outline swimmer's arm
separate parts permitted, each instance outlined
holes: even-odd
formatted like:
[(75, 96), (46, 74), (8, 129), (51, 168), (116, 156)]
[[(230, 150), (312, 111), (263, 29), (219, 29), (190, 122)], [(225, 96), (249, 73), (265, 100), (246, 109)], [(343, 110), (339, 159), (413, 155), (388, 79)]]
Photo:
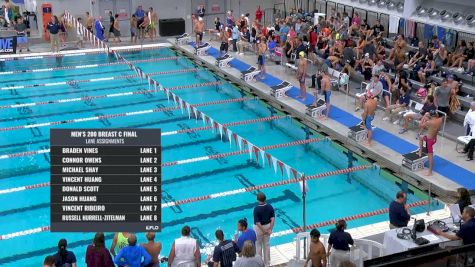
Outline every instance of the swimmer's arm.
[(110, 249), (110, 252), (114, 258), (116, 256), (115, 252), (115, 248), (117, 241), (118, 235), (117, 232), (114, 236)]
[(168, 258), (168, 267), (171, 267), (175, 257), (175, 242), (173, 242)]

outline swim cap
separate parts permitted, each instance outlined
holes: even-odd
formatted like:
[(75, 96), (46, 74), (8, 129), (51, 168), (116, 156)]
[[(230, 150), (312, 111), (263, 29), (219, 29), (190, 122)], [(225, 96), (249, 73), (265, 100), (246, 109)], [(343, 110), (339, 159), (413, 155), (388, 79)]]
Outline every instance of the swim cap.
[(300, 52), (299, 53), (300, 58), (301, 57), (305, 57), (305, 53), (306, 52), (302, 51)]

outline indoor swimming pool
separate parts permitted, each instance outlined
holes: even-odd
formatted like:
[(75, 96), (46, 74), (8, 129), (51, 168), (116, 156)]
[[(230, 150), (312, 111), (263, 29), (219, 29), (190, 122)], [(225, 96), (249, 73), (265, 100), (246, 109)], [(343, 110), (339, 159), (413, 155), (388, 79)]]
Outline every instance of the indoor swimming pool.
[[(0, 235), (49, 226), (50, 193), (48, 184), (20, 190), (11, 189), (50, 182), (50, 160), (48, 152), (50, 128), (162, 128), (162, 160), (162, 203), (191, 198), (289, 179), (285, 170), (281, 171), (265, 159), (248, 153), (196, 161), (190, 159), (246, 149), (218, 130), (201, 129), (203, 121), (190, 117), (185, 108), (170, 109), (177, 104), (162, 92), (152, 92), (147, 80), (139, 78), (128, 66), (103, 53), (43, 58), (28, 58), (3, 62), (0, 77), (0, 203)], [(156, 81), (204, 113), (220, 124), (236, 123), (228, 128), (259, 147), (278, 145), (266, 152), (306, 175), (310, 175), (362, 165), (371, 165), (368, 160), (356, 156), (351, 160), (347, 149), (268, 105), (242, 89), (180, 55), (170, 48), (157, 48), (119, 52), (125, 59), (148, 74)], [(306, 199), (307, 225), (386, 208), (399, 190), (405, 187), (409, 189), (408, 203), (427, 200), (428, 196), (385, 170), (372, 166), (367, 169), (348, 174), (330, 176), (308, 182), (309, 191)], [(214, 233), (217, 228), (223, 229), (226, 238), (232, 238), (237, 230), (237, 220), (245, 218), (252, 223), (257, 191), (249, 192), (162, 208), (162, 230), (156, 238), (163, 243), (162, 255), (167, 257), (174, 238), (179, 237), (181, 228), (185, 225), (191, 226), (193, 237), (199, 239), (203, 260), (215, 241)], [(0, 265), (38, 266), (46, 255), (55, 253), (58, 240), (65, 237), (68, 241), (68, 248), (76, 254), (79, 266), (84, 266), (86, 248), (92, 241), (94, 233), (52, 233), (45, 231), (1, 240)], [(302, 195), (299, 183), (262, 189), (276, 213), (275, 233), (302, 226)], [(387, 213), (348, 222), (350, 228), (388, 220)], [(282, 234), (271, 239), (271, 246), (293, 241), (295, 234)], [(428, 205), (412, 209), (412, 214), (425, 212)], [(433, 200), (431, 210), (443, 208), (441, 203)], [(288, 144), (295, 141), (313, 139), (304, 145)], [(106, 233), (106, 245), (110, 246), (113, 233)], [(139, 232), (139, 242), (145, 242), (145, 235)], [(331, 226), (320, 231), (327, 234)], [(180, 164), (165, 164), (179, 160)]]

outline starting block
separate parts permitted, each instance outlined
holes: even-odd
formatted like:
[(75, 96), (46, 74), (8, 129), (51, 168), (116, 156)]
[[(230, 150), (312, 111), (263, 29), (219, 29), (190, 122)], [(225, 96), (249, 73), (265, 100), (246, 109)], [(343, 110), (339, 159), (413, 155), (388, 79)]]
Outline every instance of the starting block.
[(358, 124), (358, 125), (350, 127), (349, 128), (350, 130), (347, 136), (357, 142), (359, 142), (363, 141), (367, 139), (367, 133), (368, 133), (367, 129), (360, 124)]
[(234, 59), (233, 57), (227, 54), (226, 54), (222, 57), (220, 57), (216, 59), (216, 65), (220, 68), (229, 67), (229, 62)]
[(194, 49), (196, 50), (196, 55), (201, 56), (206, 55), (209, 48), (210, 50), (211, 46), (207, 43), (203, 43), (205, 44), (200, 45), (200, 47)]
[(280, 98), (284, 96), (286, 92), (287, 91), (292, 88), (292, 86), (289, 82), (285, 81), (283, 81), (283, 82), (277, 85), (273, 86), (271, 86), (271, 95), (275, 97), (276, 98)]
[(189, 40), (190, 42), (189, 34), (187, 33), (185, 33), (181, 35), (177, 37), (176, 36), (175, 43), (178, 45), (183, 45), (188, 44)]
[(403, 155), (402, 165), (412, 171), (416, 171), (424, 168), (424, 164), (428, 161), (427, 153), (423, 152), (421, 157), (419, 157), (418, 152), (417, 150)]
[(241, 72), (241, 77), (245, 82), (249, 82), (255, 78), (260, 72), (260, 70), (259, 70), (254, 67), (250, 67), (250, 68), (246, 70)]
[(306, 114), (314, 118), (322, 117), (323, 115), (323, 113), (326, 109), (326, 102), (322, 99), (321, 98), (317, 100), (317, 106), (312, 105), (308, 105), (307, 107)]

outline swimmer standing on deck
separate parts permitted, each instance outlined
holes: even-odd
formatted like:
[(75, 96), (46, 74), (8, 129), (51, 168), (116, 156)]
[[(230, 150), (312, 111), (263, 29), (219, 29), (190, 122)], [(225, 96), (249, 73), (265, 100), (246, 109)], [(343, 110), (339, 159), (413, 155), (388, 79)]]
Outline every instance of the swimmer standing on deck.
[(297, 70), (296, 77), (299, 82), (300, 88), (300, 95), (296, 98), (302, 99), (302, 101), (306, 101), (306, 87), (305, 82), (307, 67), (307, 62), (305, 59), (305, 52), (301, 51), (299, 54), (298, 68)]
[(426, 175), (431, 177), (433, 166), (433, 147), (437, 140), (437, 136), (440, 128), (443, 122), (443, 117), (439, 117), (437, 112), (434, 110), (429, 111), (430, 119), (426, 121), (421, 121), (421, 128), (427, 128), (428, 130), (427, 135), (420, 135), (419, 140), (419, 147), (418, 154), (420, 158), (422, 155), (423, 143), (426, 142), (426, 150), (428, 157), (429, 165), (429, 169)]
[(373, 132), (372, 128), (372, 124), (371, 124), (373, 120), (375, 115), (375, 111), (377, 107), (377, 97), (371, 96), (373, 97), (368, 98), (364, 104), (364, 110), (362, 114), (363, 125), (366, 130), (367, 128), (367, 145), (370, 146), (372, 145), (371, 140), (372, 142), (372, 132)]
[(201, 42), (203, 38), (203, 34), (204, 28), (203, 18), (202, 17), (198, 17), (198, 19), (195, 24), (194, 31), (196, 35), (196, 42), (195, 47), (198, 48), (201, 46)]

